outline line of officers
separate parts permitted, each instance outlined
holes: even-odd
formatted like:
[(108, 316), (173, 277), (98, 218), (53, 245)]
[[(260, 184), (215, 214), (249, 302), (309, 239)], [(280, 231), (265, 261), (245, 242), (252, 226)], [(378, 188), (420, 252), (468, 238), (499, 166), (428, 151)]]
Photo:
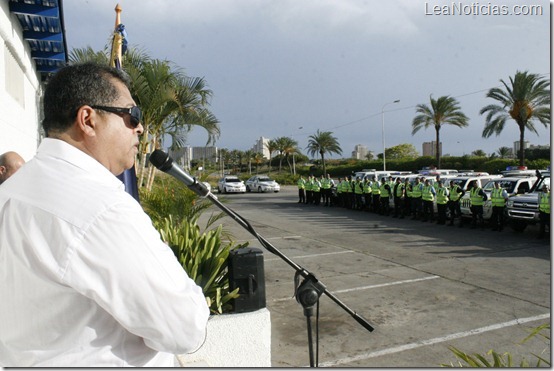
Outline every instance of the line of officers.
[[(466, 192), (453, 178), (446, 187), (438, 175), (435, 182), (425, 177), (417, 177), (412, 181), (408, 178), (403, 179), (399, 177), (395, 179), (391, 176), (377, 180), (376, 176), (354, 179), (352, 177), (338, 178), (337, 185), (328, 174), (319, 178), (312, 175), (305, 179), (302, 175), (297, 183), (298, 187), (299, 203), (318, 205), (343, 207), (349, 209), (371, 212), (378, 214), (402, 219), (408, 217), (414, 220), (428, 221), (443, 225), (453, 226), (455, 219), (459, 218), (459, 228), (464, 225), (459, 202)], [(469, 187), (472, 217), (471, 228), (479, 227), (484, 228), (483, 207), (489, 196), (481, 189), (479, 182), (474, 180)], [(504, 224), (504, 208), (509, 195), (497, 182), (491, 196), (493, 210), (491, 225), (493, 230), (502, 231)], [(437, 216), (435, 219), (434, 205), (435, 201), (437, 206)]]

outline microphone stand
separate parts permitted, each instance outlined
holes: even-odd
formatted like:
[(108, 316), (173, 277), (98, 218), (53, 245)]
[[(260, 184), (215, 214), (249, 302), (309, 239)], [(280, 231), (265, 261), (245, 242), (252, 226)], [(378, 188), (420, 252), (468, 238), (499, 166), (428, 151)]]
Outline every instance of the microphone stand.
[[(278, 256), (296, 271), (295, 276), (295, 294), (296, 300), (304, 307), (304, 314), (307, 319), (309, 349), (310, 367), (317, 367), (314, 360), (313, 350), (311, 320), (314, 305), (318, 303), (321, 295), (324, 294), (338, 305), (354, 318), (357, 322), (370, 332), (375, 330), (366, 319), (351, 309), (333, 294), (327, 290), (324, 284), (316, 278), (314, 274), (308, 271), (293, 261), (277, 249), (265, 238), (255, 231), (254, 227), (244, 218), (220, 202), (217, 197), (208, 190), (205, 185), (199, 182), (184, 172), (180, 176), (185, 178), (184, 181), (188, 188), (203, 198), (207, 198), (215, 205), (229, 216), (256, 238), (261, 244), (265, 248), (270, 252)], [(301, 276), (303, 281), (299, 283)], [(168, 156), (167, 160), (172, 160)], [(156, 163), (156, 167), (160, 168)]]
[[(316, 278), (314, 274), (297, 264), (276, 248), (266, 239), (261, 235), (255, 231), (254, 227), (244, 218), (220, 202), (209, 190), (207, 194), (202, 190), (203, 184), (197, 182), (188, 187), (200, 196), (209, 200), (239, 224), (251, 234), (270, 252), (278, 256), (296, 271), (295, 276), (295, 294), (296, 300), (304, 307), (304, 314), (307, 320), (308, 340), (310, 363), (310, 367), (317, 367), (314, 360), (312, 334), (311, 318), (314, 310), (314, 305), (318, 302), (321, 295), (324, 294), (342, 308), (356, 320), (361, 325), (370, 332), (375, 330), (366, 319), (351, 309), (333, 294), (327, 290), (324, 284)], [(299, 278), (302, 277), (303, 281), (298, 285)]]

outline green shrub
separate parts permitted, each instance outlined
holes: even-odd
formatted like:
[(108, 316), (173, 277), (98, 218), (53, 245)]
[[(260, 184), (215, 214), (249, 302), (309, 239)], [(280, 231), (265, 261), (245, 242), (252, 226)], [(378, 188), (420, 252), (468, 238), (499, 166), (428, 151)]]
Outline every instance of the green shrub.
[[(536, 364), (533, 366), (524, 357), (517, 365), (510, 353), (506, 352), (501, 354), (491, 349), (484, 355), (476, 353), (472, 354), (468, 354), (450, 345), (449, 349), (458, 359), (458, 367), (474, 367), (478, 368), (487, 367), (492, 367), (496, 368), (503, 367), (522, 367), (527, 368), (532, 367), (540, 367), (544, 364), (550, 366), (550, 361), (536, 354), (532, 354), (536, 359)], [(525, 338), (521, 343), (522, 344), (534, 337), (541, 337), (548, 341), (548, 348), (550, 345), (550, 324), (546, 323), (533, 329), (530, 335)], [(454, 363), (442, 364), (443, 367), (455, 367)]]
[(230, 301), (239, 296), (238, 289), (230, 291), (227, 261), (231, 250), (246, 247), (248, 243), (238, 245), (230, 241), (225, 243), (222, 239), (222, 226), (202, 233), (196, 222), (196, 218), (175, 222), (171, 215), (158, 223), (158, 229), (162, 238), (171, 248), (179, 262), (187, 273), (202, 289), (212, 314), (219, 314), (230, 311), (232, 307)]

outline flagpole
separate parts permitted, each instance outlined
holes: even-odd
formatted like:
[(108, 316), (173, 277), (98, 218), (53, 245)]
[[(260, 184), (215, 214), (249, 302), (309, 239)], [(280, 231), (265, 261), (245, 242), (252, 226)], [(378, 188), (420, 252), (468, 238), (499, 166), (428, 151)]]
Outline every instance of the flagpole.
[[(124, 27), (121, 22), (121, 15), (122, 9), (118, 3), (114, 9), (116, 13), (114, 31), (110, 61), (110, 65), (118, 69), (123, 69), (122, 56), (123, 55), (122, 48), (124, 33)], [(134, 164), (131, 168), (126, 170), (117, 177), (124, 183), (126, 192), (135, 198), (140, 203), (139, 197), (137, 179), (135, 167)]]

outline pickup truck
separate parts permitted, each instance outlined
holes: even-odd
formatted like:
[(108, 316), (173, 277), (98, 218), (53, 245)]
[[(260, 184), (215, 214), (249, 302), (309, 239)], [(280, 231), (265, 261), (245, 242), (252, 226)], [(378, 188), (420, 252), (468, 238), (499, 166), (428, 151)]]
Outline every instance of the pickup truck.
[(508, 222), (512, 229), (516, 231), (523, 231), (528, 225), (532, 225), (539, 222), (538, 196), (541, 191), (543, 184), (547, 183), (550, 187), (550, 170), (546, 171), (537, 171), (538, 178), (528, 194), (524, 194), (511, 196), (506, 204), (506, 209)]

